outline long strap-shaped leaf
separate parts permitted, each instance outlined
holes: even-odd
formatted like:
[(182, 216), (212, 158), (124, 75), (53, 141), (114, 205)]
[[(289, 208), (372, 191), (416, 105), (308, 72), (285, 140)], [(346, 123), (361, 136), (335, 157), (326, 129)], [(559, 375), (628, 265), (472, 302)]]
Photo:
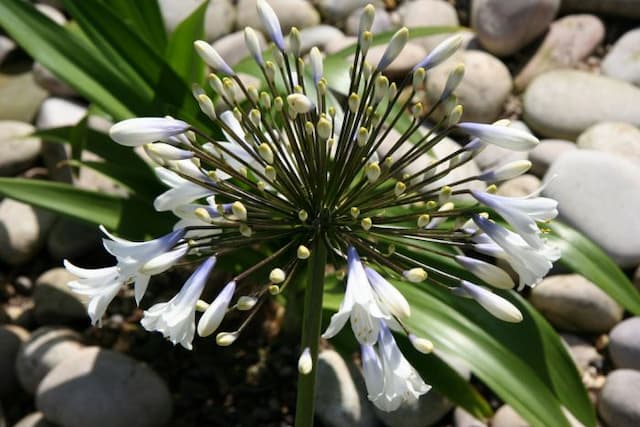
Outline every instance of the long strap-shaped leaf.
[[(117, 119), (129, 118), (136, 109), (143, 108), (145, 101), (138, 96), (133, 87), (101, 57), (94, 50), (64, 28), (53, 22), (28, 3), (21, 0), (2, 0), (0, 4), (0, 25), (22, 48), (59, 78), (69, 84), (81, 94), (96, 104)], [(122, 102), (126, 98), (127, 103)]]
[(125, 199), (103, 193), (81, 189), (68, 184), (32, 179), (0, 178), (0, 193), (8, 197), (91, 223), (104, 225), (110, 229), (116, 230), (125, 237), (134, 238), (143, 238), (147, 236), (163, 234), (171, 229), (171, 216), (154, 212), (147, 204), (134, 199)]

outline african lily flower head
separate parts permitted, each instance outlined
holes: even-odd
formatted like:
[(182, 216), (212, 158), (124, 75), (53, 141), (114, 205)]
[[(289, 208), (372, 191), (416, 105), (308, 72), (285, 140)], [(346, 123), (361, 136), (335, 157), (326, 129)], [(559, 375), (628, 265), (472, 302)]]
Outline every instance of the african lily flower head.
[[(112, 126), (111, 137), (126, 146), (142, 146), (157, 165), (156, 174), (169, 189), (154, 200), (156, 211), (171, 211), (180, 219), (171, 234), (147, 243), (129, 242), (108, 234), (104, 247), (117, 258), (117, 265), (93, 271), (65, 264), (79, 279), (69, 285), (90, 297), (89, 311), (96, 322), (123, 285), (134, 282), (138, 301), (143, 297), (150, 276), (165, 270), (180, 260), (200, 264), (172, 299), (155, 304), (145, 311), (142, 325), (189, 349), (195, 333), (206, 336), (216, 333), (216, 344), (227, 347), (237, 340), (265, 300), (286, 291), (308, 263), (311, 279), (306, 284), (304, 323), (298, 368), (301, 376), (315, 376), (325, 268), (328, 259), (339, 269), (346, 265), (347, 277), (344, 299), (322, 335), (329, 340), (349, 323), (360, 344), (369, 397), (382, 410), (392, 410), (430, 390), (399, 350), (391, 331), (407, 335), (417, 352), (429, 352), (433, 345), (428, 339), (416, 336), (406, 324), (412, 308), (392, 280), (410, 282), (414, 286), (437, 286), (463, 297), (472, 298), (492, 316), (514, 323), (522, 318), (516, 307), (483, 285), (506, 289), (514, 287), (513, 279), (503, 270), (475, 256), (480, 253), (505, 259), (518, 274), (521, 286), (535, 284), (547, 273), (558, 254), (544, 239), (536, 223), (552, 219), (557, 213), (555, 201), (539, 198), (516, 200), (495, 196), (491, 190), (471, 190), (468, 183), (492, 183), (524, 173), (531, 164), (521, 161), (475, 175), (461, 176), (464, 167), (488, 144), (523, 151), (535, 146), (538, 139), (527, 133), (497, 124), (458, 123), (462, 113), (454, 92), (464, 73), (464, 66), (454, 67), (440, 98), (432, 105), (424, 105), (414, 97), (433, 68), (449, 58), (461, 44), (460, 36), (449, 38), (415, 66), (403, 80), (391, 82), (384, 72), (406, 45), (410, 33), (403, 27), (392, 37), (378, 64), (369, 64), (365, 57), (372, 43), (373, 6), (364, 8), (350, 72), (349, 88), (344, 96), (335, 94), (324, 74), (323, 56), (316, 47), (310, 51), (308, 65), (302, 57), (298, 30), (293, 29), (287, 43), (275, 13), (265, 0), (257, 0), (258, 13), (275, 46), (263, 52), (254, 30), (245, 29), (245, 40), (262, 80), (261, 87), (247, 86), (208, 42), (195, 41), (195, 49), (211, 70), (208, 89), (194, 84), (193, 94), (204, 115), (210, 119), (223, 138), (176, 118), (133, 118)], [(216, 260), (257, 250), (263, 258), (231, 278), (210, 304), (200, 299)], [(469, 142), (435, 159), (429, 154), (452, 133), (467, 135)], [(427, 261), (435, 257), (454, 262), (478, 278), (478, 285), (450, 270)], [(488, 209), (495, 220), (504, 219), (513, 231), (476, 212)], [(400, 121), (405, 124), (399, 136), (390, 133)], [(445, 113), (434, 123), (430, 122), (436, 109)], [(232, 319), (226, 316), (229, 311), (240, 312)]]

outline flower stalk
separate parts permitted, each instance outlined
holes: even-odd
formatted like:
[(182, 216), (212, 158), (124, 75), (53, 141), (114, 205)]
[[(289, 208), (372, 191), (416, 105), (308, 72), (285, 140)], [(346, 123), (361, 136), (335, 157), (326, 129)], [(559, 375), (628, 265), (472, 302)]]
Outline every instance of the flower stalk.
[(295, 425), (300, 427), (313, 425), (316, 388), (318, 351), (322, 318), (322, 307), (327, 249), (322, 239), (318, 233), (313, 243), (309, 259), (307, 288), (305, 289), (304, 314), (302, 328), (301, 349), (309, 348), (311, 357), (312, 365), (311, 371), (307, 374), (298, 374), (297, 396)]

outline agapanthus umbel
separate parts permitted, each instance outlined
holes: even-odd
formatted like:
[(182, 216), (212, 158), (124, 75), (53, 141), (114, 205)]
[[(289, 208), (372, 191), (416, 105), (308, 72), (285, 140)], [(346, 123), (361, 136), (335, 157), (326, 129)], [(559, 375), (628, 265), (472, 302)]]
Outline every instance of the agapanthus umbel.
[[(253, 29), (245, 29), (245, 39), (264, 81), (261, 88), (247, 86), (208, 42), (197, 41), (194, 48), (211, 69), (208, 89), (195, 85), (192, 91), (204, 114), (221, 130), (226, 140), (218, 140), (203, 130), (175, 118), (134, 118), (112, 126), (111, 137), (126, 146), (143, 145), (156, 166), (157, 177), (170, 188), (155, 200), (157, 211), (173, 211), (179, 219), (173, 232), (151, 242), (129, 242), (106, 233), (105, 248), (117, 258), (116, 266), (93, 270), (64, 265), (80, 278), (69, 285), (89, 298), (89, 313), (97, 323), (121, 287), (134, 282), (137, 302), (143, 298), (150, 276), (165, 271), (181, 259), (203, 262), (174, 298), (145, 310), (142, 325), (189, 349), (195, 332), (207, 337), (223, 326), (229, 309), (246, 314), (239, 327), (216, 334), (218, 345), (232, 345), (265, 300), (285, 290), (319, 248), (330, 254), (335, 267), (347, 266), (346, 291), (339, 311), (333, 316), (323, 337), (332, 338), (348, 321), (363, 350), (363, 366), (370, 399), (382, 410), (394, 410), (405, 400), (415, 399), (430, 390), (401, 354), (389, 329), (408, 336), (417, 351), (430, 352), (431, 342), (412, 333), (405, 323), (411, 312), (410, 305), (387, 278), (440, 287), (462, 297), (471, 298), (497, 318), (515, 323), (523, 318), (517, 308), (484, 285), (505, 289), (515, 286), (509, 274), (486, 260), (486, 255), (506, 260), (519, 276), (520, 286), (534, 286), (549, 270), (559, 253), (548, 245), (536, 222), (551, 220), (557, 213), (556, 201), (544, 198), (508, 199), (467, 185), (475, 181), (489, 184), (523, 174), (531, 164), (522, 160), (472, 176), (460, 176), (461, 169), (489, 144), (521, 151), (535, 147), (536, 137), (503, 124), (458, 123), (463, 112), (454, 94), (465, 69), (460, 65), (453, 70), (438, 101), (428, 107), (415, 100), (431, 69), (446, 60), (462, 44), (459, 35), (445, 40), (400, 82), (390, 82), (383, 72), (400, 54), (409, 37), (406, 27), (394, 34), (377, 65), (366, 60), (372, 41), (373, 6), (364, 8), (350, 74), (349, 88), (343, 103), (323, 75), (323, 58), (318, 48), (311, 49), (308, 66), (302, 56), (298, 31), (294, 28), (286, 41), (276, 16), (265, 0), (258, 0), (258, 13), (275, 46), (264, 53)], [(258, 245), (268, 246), (270, 255), (230, 280), (211, 304), (199, 300), (216, 259), (234, 256)], [(478, 285), (422, 261), (417, 250), (453, 260), (478, 278)], [(303, 338), (298, 369), (302, 375), (315, 374), (317, 335)], [(469, 142), (436, 159), (430, 153), (453, 132), (469, 135)], [(405, 114), (409, 119), (399, 137), (391, 132)], [(196, 326), (196, 311), (204, 311)]]

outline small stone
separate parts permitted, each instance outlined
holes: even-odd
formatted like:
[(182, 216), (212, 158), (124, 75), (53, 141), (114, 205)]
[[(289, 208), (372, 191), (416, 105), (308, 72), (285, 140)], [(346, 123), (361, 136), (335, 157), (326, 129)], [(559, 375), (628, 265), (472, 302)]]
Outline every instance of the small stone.
[(373, 415), (369, 406), (359, 394), (347, 364), (338, 353), (332, 350), (324, 350), (318, 356), (318, 377), (315, 413), (319, 420), (328, 427), (352, 427), (370, 425), (373, 421)]
[(34, 79), (38, 85), (44, 89), (52, 95), (62, 97), (69, 97), (78, 96), (77, 92), (66, 83), (58, 78), (50, 71), (38, 62), (34, 62), (32, 70), (33, 71)]
[[(626, 19), (635, 18), (640, 18), (640, 2), (637, 0), (562, 0), (562, 12), (584, 12), (608, 14), (619, 16)], [(613, 427), (619, 427), (617, 426), (610, 426)]]
[(31, 124), (15, 121), (6, 121), (0, 121), (0, 176), (12, 176), (26, 169), (34, 164), (40, 152), (41, 146), (40, 138), (26, 137), (34, 132), (35, 128)]
[(16, 48), (16, 46), (15, 42), (11, 39), (3, 35), (0, 35), (0, 64), (2, 64), (3, 63), (5, 58)]
[(50, 255), (56, 259), (73, 259), (91, 252), (100, 246), (100, 234), (96, 226), (78, 221), (67, 217), (61, 217), (52, 228), (47, 241), (47, 248)]
[(550, 165), (559, 157), (564, 153), (568, 151), (576, 150), (577, 148), (573, 142), (559, 139), (544, 139), (528, 153), (528, 158), (532, 164), (530, 172), (540, 177), (544, 176)]
[[(382, 8), (376, 10), (372, 26), (370, 31), (375, 35), (383, 32), (392, 30), (394, 26), (390, 14)], [(347, 34), (349, 35), (358, 36), (359, 23), (363, 10), (362, 8), (354, 11), (348, 17), (345, 28)]]
[(562, 18), (552, 24), (549, 31), (540, 47), (514, 80), (517, 91), (524, 90), (531, 80), (537, 76), (547, 71), (562, 68), (572, 68), (592, 52), (604, 37), (605, 29), (601, 20), (594, 15), (571, 15)]
[(636, 316), (624, 320), (613, 328), (609, 336), (610, 340), (609, 345), (609, 353), (614, 364), (618, 368), (624, 368), (640, 370), (640, 317)]
[(88, 322), (88, 317), (86, 309), (79, 296), (73, 293), (67, 286), (67, 283), (77, 278), (63, 268), (59, 267), (47, 271), (38, 277), (33, 296), (35, 304), (35, 317), (39, 324), (44, 325), (83, 323)]
[(592, 344), (575, 335), (569, 334), (561, 334), (562, 339), (569, 349), (569, 353), (574, 361), (576, 366), (581, 374), (583, 374), (593, 367), (601, 369), (603, 362), (603, 357)]
[[(122, 354), (94, 347), (79, 350), (76, 356), (57, 365), (44, 379), (38, 388), (36, 398), (36, 406), (48, 420), (66, 427), (111, 427), (115, 426), (142, 427), (158, 427), (166, 425), (171, 415), (171, 396), (164, 381), (152, 370), (144, 364)], [(87, 397), (100, 404), (88, 404)]]
[(543, 191), (544, 195), (556, 199), (559, 203), (560, 217), (599, 245), (622, 268), (633, 267), (640, 264), (640, 223), (636, 214), (640, 211), (640, 168), (637, 161), (628, 160), (612, 154), (588, 150), (576, 150), (568, 152), (557, 159), (548, 170), (544, 181), (549, 183)]
[(335, 22), (345, 18), (356, 9), (363, 7), (370, 3), (371, 3), (377, 8), (383, 5), (379, 0), (317, 0), (315, 4), (326, 19), (331, 22)]
[(640, 372), (634, 370), (624, 369), (613, 370), (607, 377), (605, 384), (599, 396), (598, 403), (598, 412), (600, 416), (607, 425), (613, 427), (637, 427), (640, 423)]
[(0, 326), (0, 399), (15, 392), (19, 386), (14, 368), (17, 355), (21, 344), (29, 339), (29, 332), (21, 327), (12, 325)]
[(55, 425), (46, 420), (41, 412), (36, 412), (31, 414), (30, 414), (23, 418), (16, 424), (12, 427), (56, 427)]
[(35, 394), (38, 386), (45, 376), (57, 365), (75, 356), (78, 351), (83, 347), (80, 336), (71, 329), (56, 327), (42, 327), (33, 332), (29, 340), (22, 344), (18, 353), (16, 361), (16, 371), (19, 381), (23, 388), (31, 394)]
[(327, 46), (345, 37), (341, 30), (329, 25), (319, 25), (306, 28), (300, 30), (301, 52), (307, 52), (314, 46), (322, 50), (327, 50)]
[(524, 197), (532, 194), (540, 188), (542, 184), (540, 180), (535, 175), (526, 174), (506, 181), (499, 186), (497, 193), (498, 195), (510, 197)]
[[(237, 64), (246, 57), (250, 56), (250, 52), (245, 43), (244, 31), (238, 31), (224, 36), (220, 38), (213, 43), (213, 46), (229, 65), (233, 66)], [(256, 35), (262, 47), (266, 49), (266, 41), (262, 33), (256, 31)]]
[(32, 121), (38, 110), (41, 104), (47, 95), (46, 91), (35, 83), (32, 71), (16, 74), (0, 74), (0, 120), (13, 120), (28, 123)]
[[(410, 70), (415, 65), (426, 56), (426, 51), (418, 45), (409, 42), (398, 56), (383, 72), (385, 75), (394, 76), (406, 75)], [(386, 45), (379, 45), (371, 48), (368, 53), (366, 59), (373, 67), (377, 66), (383, 55), (386, 49)]]
[(45, 100), (41, 105), (36, 122), (37, 129), (47, 129), (65, 126), (75, 126), (87, 113), (87, 106), (61, 98), (52, 97)]
[(557, 12), (560, 5), (560, 0), (514, 0), (507, 2), (496, 0), (474, 0), (472, 4), (471, 17), (471, 27), (475, 30), (480, 41), (487, 50), (499, 56), (506, 56), (516, 52), (532, 41), (546, 30)]
[(343, 36), (345, 37), (332, 39), (331, 42), (325, 45), (325, 53), (330, 54), (335, 53), (345, 48), (355, 44), (358, 41), (356, 37), (348, 36)]
[(530, 427), (528, 423), (509, 405), (503, 405), (496, 411), (492, 420), (491, 425), (493, 427)]
[(472, 415), (460, 407), (456, 407), (453, 414), (453, 427), (487, 427), (487, 424), (477, 419)]
[(627, 81), (636, 85), (640, 85), (640, 29), (635, 29), (626, 33), (617, 41), (601, 63), (601, 69), (603, 73), (611, 77)]
[(46, 241), (46, 237), (55, 219), (55, 215), (51, 213), (11, 199), (3, 199), (0, 203), (0, 259), (8, 264), (15, 265), (23, 264), (33, 258)]
[(534, 79), (524, 94), (524, 120), (534, 130), (545, 136), (556, 138), (573, 139), (590, 126), (601, 121), (622, 121), (640, 127), (640, 89), (626, 82), (575, 70), (554, 70), (543, 74)]
[[(397, 11), (402, 20), (402, 24), (410, 29), (414, 27), (448, 26), (455, 27), (459, 26), (459, 20), (455, 9), (450, 3), (439, 0), (417, 0), (410, 2), (405, 2), (399, 7)], [(411, 42), (421, 45), (428, 53), (442, 41), (452, 34), (442, 34), (431, 36), (413, 38)]]
[(633, 159), (640, 162), (640, 130), (636, 127), (630, 124), (622, 122), (601, 122), (590, 127), (580, 134), (576, 142), (579, 148), (597, 150), (619, 155), (628, 159)]
[(597, 286), (582, 276), (575, 274), (548, 276), (531, 291), (530, 302), (555, 326), (563, 330), (588, 333), (606, 333), (618, 322), (622, 319), (623, 308)]
[[(285, 33), (289, 32), (292, 27), (296, 27), (299, 29), (315, 26), (320, 23), (320, 15), (310, 3), (304, 0), (267, 0), (278, 17), (283, 31)], [(256, 9), (257, 0), (239, 0), (237, 7), (237, 27), (242, 28), (249, 26), (261, 31), (265, 31)]]
[(512, 84), (510, 73), (506, 66), (498, 59), (486, 52), (469, 50), (460, 52), (444, 63), (430, 71), (427, 80), (427, 97), (433, 103), (439, 99), (445, 86), (449, 73), (461, 62), (465, 67), (465, 73), (462, 81), (454, 92), (463, 106), (462, 120), (487, 123), (495, 121), (503, 110), (503, 106), (511, 92)]
[[(211, 42), (228, 33), (232, 30), (235, 20), (236, 10), (230, 0), (210, 0), (205, 15), (205, 36), (206, 40)], [(171, 32), (198, 7), (202, 4), (202, 0), (159, 0), (159, 4), (162, 15), (164, 19), (167, 32)]]
[(46, 4), (41, 3), (37, 3), (34, 7), (51, 20), (61, 26), (63, 26), (66, 24), (67, 20), (65, 16), (61, 11), (54, 7)]

